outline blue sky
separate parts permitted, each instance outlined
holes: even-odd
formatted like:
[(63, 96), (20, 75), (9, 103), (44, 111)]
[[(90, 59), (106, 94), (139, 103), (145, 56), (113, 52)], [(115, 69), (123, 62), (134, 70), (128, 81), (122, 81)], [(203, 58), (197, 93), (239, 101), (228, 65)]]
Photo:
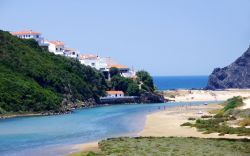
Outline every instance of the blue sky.
[(44, 0), (40, 1), (28, 0), (0, 0), (0, 29), (12, 31), (26, 29), (42, 32), (44, 37), (53, 40), (60, 40), (65, 42), (69, 46), (77, 49), (84, 53), (94, 53), (103, 56), (111, 56), (119, 62), (135, 69), (144, 69), (148, 71), (153, 75), (209, 75), (215, 67), (222, 67), (229, 64), (242, 54), (250, 45), (250, 0), (151, 0), (64, 0)]

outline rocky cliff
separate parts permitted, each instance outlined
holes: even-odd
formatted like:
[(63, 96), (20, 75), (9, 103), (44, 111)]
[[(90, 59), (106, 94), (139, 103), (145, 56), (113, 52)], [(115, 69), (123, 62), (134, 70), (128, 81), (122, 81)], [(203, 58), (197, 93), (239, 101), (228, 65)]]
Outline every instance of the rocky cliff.
[(206, 88), (209, 89), (217, 89), (236, 88), (250, 88), (250, 46), (247, 51), (240, 57), (234, 62), (228, 66), (227, 66), (223, 68), (216, 68), (209, 77), (208, 84)]

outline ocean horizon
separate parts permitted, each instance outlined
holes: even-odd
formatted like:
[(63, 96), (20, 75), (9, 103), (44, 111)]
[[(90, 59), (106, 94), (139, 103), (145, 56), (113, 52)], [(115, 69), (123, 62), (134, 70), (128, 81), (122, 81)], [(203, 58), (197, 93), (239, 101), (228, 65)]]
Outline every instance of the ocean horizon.
[(207, 85), (208, 79), (208, 75), (203, 75), (205, 76), (153, 76), (153, 80), (157, 90), (161, 90), (178, 89), (202, 89), (206, 87)]

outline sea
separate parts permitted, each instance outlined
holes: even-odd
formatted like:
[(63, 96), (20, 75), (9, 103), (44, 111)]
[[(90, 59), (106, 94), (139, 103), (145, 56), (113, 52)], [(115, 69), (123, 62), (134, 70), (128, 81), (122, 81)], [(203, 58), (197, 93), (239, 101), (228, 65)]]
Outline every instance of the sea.
[[(194, 102), (190, 103), (180, 102), (170, 102), (172, 103), (154, 104), (132, 104), (114, 105), (83, 109), (76, 109), (73, 113), (69, 114), (50, 116), (44, 116), (22, 117), (13, 118), (0, 120), (0, 156), (57, 156), (66, 155), (74, 151), (74, 145), (101, 140), (112, 137), (127, 136), (136, 136), (143, 129), (145, 122), (145, 118), (147, 114), (159, 111), (165, 107), (165, 109), (176, 106), (191, 105), (198, 105), (204, 102)], [(158, 89), (162, 90), (169, 89), (176, 89), (183, 88), (187, 89), (194, 88), (202, 88), (206, 86), (207, 77), (195, 77), (186, 76), (184, 77), (154, 77), (154, 81)]]
[(207, 85), (208, 80), (208, 76), (153, 76), (153, 80), (155, 85), (158, 90), (162, 90), (177, 89), (201, 89), (206, 87)]

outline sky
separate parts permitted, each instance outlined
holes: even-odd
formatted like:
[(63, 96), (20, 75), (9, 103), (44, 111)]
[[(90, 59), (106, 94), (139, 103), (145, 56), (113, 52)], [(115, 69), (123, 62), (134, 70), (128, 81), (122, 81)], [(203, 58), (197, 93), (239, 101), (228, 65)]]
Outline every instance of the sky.
[(0, 29), (8, 31), (17, 31), (27, 29), (40, 32), (46, 39), (63, 41), (69, 47), (77, 49), (82, 53), (92, 53), (101, 56), (108, 56), (113, 58), (118, 62), (138, 70), (147, 70), (153, 75), (208, 75), (217, 67), (223, 67), (228, 65), (245, 52), (250, 44), (250, 0), (153, 0), (47, 0), (38, 1), (32, 0), (0, 0)]

